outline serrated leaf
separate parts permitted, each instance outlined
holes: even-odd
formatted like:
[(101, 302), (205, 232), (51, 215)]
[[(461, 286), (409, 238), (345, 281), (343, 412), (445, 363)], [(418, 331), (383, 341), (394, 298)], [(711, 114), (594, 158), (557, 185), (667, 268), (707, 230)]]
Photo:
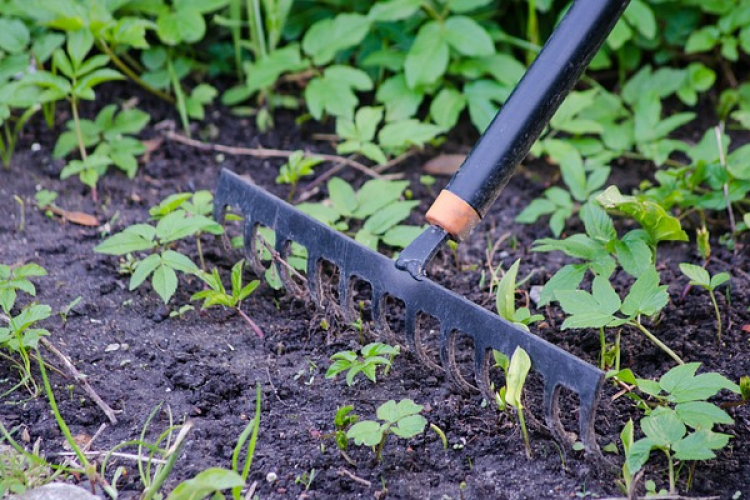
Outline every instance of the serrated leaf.
[(134, 290), (146, 280), (161, 263), (160, 255), (153, 254), (140, 261), (139, 261), (131, 277), (129, 285), (129, 290)]
[(177, 485), (167, 498), (167, 500), (193, 500), (203, 498), (214, 492), (218, 492), (226, 489), (243, 487), (246, 483), (237, 472), (231, 470), (218, 468), (209, 468), (202, 471), (192, 478)]
[(161, 255), (161, 259), (163, 263), (175, 270), (188, 273), (194, 273), (200, 269), (194, 264), (190, 258), (178, 252), (167, 249)]
[[(385, 105), (386, 113), (386, 121), (398, 121), (407, 119), (413, 117), (416, 113), (424, 97), (424, 93), (421, 91), (408, 86), (404, 74), (399, 74), (390, 78), (377, 87), (376, 100)], [(372, 132), (366, 140), (372, 140), (376, 134), (374, 128)], [(380, 120), (378, 118), (376, 125)]]
[(679, 442), (675, 443), (673, 447), (674, 457), (678, 460), (708, 460), (716, 457), (715, 453), (711, 450), (721, 449), (729, 443), (730, 436), (726, 434), (712, 432), (706, 428), (692, 433)]
[(152, 277), (152, 285), (154, 289), (161, 298), (165, 304), (167, 304), (176, 291), (178, 282), (177, 276), (174, 270), (167, 265), (161, 263), (155, 270)]
[(357, 219), (363, 220), (371, 216), (383, 208), (399, 199), (409, 184), (409, 181), (391, 181), (380, 179), (374, 179), (365, 183), (357, 193), (358, 206), (352, 216)]
[(713, 404), (703, 401), (693, 401), (675, 405), (675, 412), (682, 422), (695, 429), (701, 428), (707, 430), (711, 430), (714, 424), (734, 424), (733, 420), (724, 410)]
[(680, 420), (672, 409), (664, 407), (658, 407), (652, 411), (652, 413), (641, 420), (641, 427), (644, 433), (652, 442), (661, 447), (670, 447), (684, 437), (687, 431), (686, 427)]
[(412, 88), (432, 84), (440, 79), (447, 69), (449, 60), (449, 48), (443, 27), (437, 21), (429, 21), (422, 26), (418, 32), (414, 42), (408, 52), (405, 62), (404, 68), (407, 84)]
[(393, 434), (403, 438), (411, 438), (423, 432), (427, 425), (427, 420), (421, 415), (411, 415), (400, 419), (396, 426), (391, 427), (390, 430)]
[(647, 244), (639, 239), (628, 239), (624, 238), (615, 242), (614, 249), (617, 259), (624, 271), (632, 276), (637, 278), (643, 274), (648, 269), (653, 267), (653, 253)]
[(684, 274), (691, 279), (690, 284), (693, 285), (697, 285), (706, 288), (710, 287), (711, 279), (707, 270), (700, 266), (687, 263), (680, 263), (679, 267), (683, 274)]
[(636, 474), (648, 460), (652, 449), (659, 445), (649, 438), (643, 438), (634, 442), (631, 446), (626, 459), (626, 465), (631, 474)]
[(361, 421), (356, 423), (347, 431), (346, 435), (349, 439), (353, 439), (356, 445), (375, 446), (379, 444), (382, 438), (382, 432), (381, 425), (375, 421)]
[(381, 235), (396, 225), (409, 217), (412, 209), (419, 205), (419, 201), (396, 201), (386, 206), (369, 217), (368, 217), (362, 228), (374, 235)]
[(450, 46), (458, 52), (466, 56), (475, 57), (487, 56), (495, 53), (494, 43), (487, 31), (478, 23), (474, 20), (468, 17), (459, 15), (455, 15), (448, 18), (444, 24), (444, 38)]
[(667, 291), (667, 285), (659, 285), (660, 281), (660, 277), (655, 268), (649, 268), (647, 271), (643, 272), (633, 285), (624, 300), (621, 309), (622, 313), (629, 317), (640, 315), (652, 316), (661, 310), (668, 303), (669, 297)]
[(463, 94), (454, 89), (448, 88), (442, 88), (432, 101), (430, 105), (430, 115), (433, 121), (439, 126), (446, 130), (453, 128), (456, 124), (461, 113), (466, 108), (466, 99)]
[(151, 226), (143, 224), (130, 226), (120, 233), (116, 234), (105, 240), (94, 248), (94, 252), (112, 255), (123, 255), (139, 251), (143, 251), (152, 249), (156, 247), (156, 243), (154, 239), (157, 231)]
[(587, 235), (594, 240), (606, 245), (611, 241), (617, 238), (617, 233), (614, 227), (614, 224), (611, 218), (598, 204), (590, 202), (585, 204), (581, 210), (580, 215), (585, 227)]
[(587, 269), (587, 265), (577, 265), (569, 264), (557, 271), (553, 276), (545, 285), (541, 293), (540, 298), (539, 305), (542, 306), (549, 304), (552, 300), (557, 300), (556, 295), (558, 291), (572, 291), (577, 289), (582, 281)]

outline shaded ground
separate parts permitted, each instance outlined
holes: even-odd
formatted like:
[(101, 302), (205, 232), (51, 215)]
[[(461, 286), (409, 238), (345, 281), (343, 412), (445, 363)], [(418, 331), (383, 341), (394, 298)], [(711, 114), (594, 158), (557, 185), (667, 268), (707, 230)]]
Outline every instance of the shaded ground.
[[(596, 466), (575, 452), (562, 450), (542, 428), (532, 429), (533, 461), (526, 460), (518, 427), (474, 396), (460, 396), (441, 373), (429, 373), (408, 353), (397, 358), (390, 373), (375, 384), (360, 382), (352, 387), (323, 378), (332, 354), (376, 339), (370, 331), (321, 331), (319, 318), (308, 305), (263, 285), (243, 306), (267, 335), (260, 340), (238, 316), (226, 312), (192, 313), (173, 319), (148, 286), (127, 292), (128, 277), (119, 275), (117, 258), (94, 254), (92, 248), (101, 240), (103, 228), (85, 228), (49, 219), (31, 204), (35, 191), (42, 188), (59, 191), (58, 206), (96, 215), (113, 232), (148, 219), (148, 208), (171, 193), (213, 188), (221, 167), (228, 167), (282, 197), (289, 188), (273, 183), (282, 161), (209, 153), (167, 140), (149, 157), (133, 182), (114, 172), (100, 184), (100, 203), (95, 205), (79, 182), (58, 180), (62, 162), (51, 160), (53, 137), (38, 120), (26, 131), (10, 171), (0, 173), (0, 264), (37, 263), (49, 270), (49, 276), (38, 279), (38, 300), (58, 311), (79, 296), (83, 298), (64, 325), (58, 316), (48, 322), (52, 342), (70, 356), (105, 400), (123, 413), (96, 440), (93, 448), (103, 450), (138, 436), (151, 411), (163, 403), (149, 434), (153, 440), (168, 424), (167, 406), (176, 420), (190, 419), (195, 425), (171, 481), (171, 485), (211, 466), (229, 466), (234, 443), (254, 411), (256, 382), (263, 386), (262, 425), (251, 480), (257, 480), (260, 498), (297, 498), (305, 488), (294, 479), (314, 469), (316, 473), (307, 498), (383, 498), (382, 489), (392, 498), (455, 498), (544, 499), (569, 498), (589, 492), (599, 495), (617, 495), (616, 470)], [(688, 361), (698, 361), (734, 380), (750, 372), (750, 313), (749, 257), (742, 244), (734, 254), (717, 244), (710, 272), (732, 271), (731, 304), (723, 291), (718, 294), (727, 327), (721, 348), (717, 348), (713, 311), (707, 295), (693, 289), (682, 302), (678, 298), (686, 283), (676, 267), (681, 261), (699, 262), (693, 244), (664, 245), (660, 257), (663, 283), (669, 283), (671, 300), (654, 332)], [(517, 226), (513, 217), (553, 179), (543, 165), (536, 165), (517, 174), (471, 240), (459, 250), (458, 261), (447, 251), (438, 256), (430, 274), (441, 284), (491, 309), (495, 299), (479, 285), (488, 244), (509, 233), (492, 260), (506, 267), (521, 257), (521, 276), (534, 273), (528, 285), (541, 285), (564, 263), (559, 255), (530, 253), (533, 239), (550, 235), (545, 225)], [(446, 451), (433, 431), (408, 441), (391, 439), (379, 464), (369, 449), (349, 448), (356, 466), (345, 461), (330, 437), (336, 407), (351, 403), (362, 418), (372, 418), (379, 403), (405, 397), (425, 406), (425, 417), (445, 431), (450, 444)], [(692, 493), (730, 498), (737, 490), (750, 497), (750, 408), (730, 408), (737, 425), (721, 429), (736, 437), (717, 459), (697, 466)], [(315, 128), (295, 126), (292, 115), (281, 115), (273, 132), (258, 135), (251, 122), (215, 112), (198, 133), (216, 131), (215, 142), (239, 146), (323, 150), (329, 147), (314, 138)], [(63, 438), (44, 399), (24, 400), (28, 395), (16, 392), (0, 406), (0, 418), (8, 426), (23, 425), (51, 457), (60, 451)], [(93, 435), (106, 418), (79, 389), (68, 390), (69, 380), (52, 375), (62, 414), (75, 434)], [(558, 330), (563, 318), (557, 308), (546, 308), (546, 321), (534, 332), (591, 363), (597, 362), (598, 335)], [(623, 364), (645, 379), (658, 377), (671, 366), (668, 357), (632, 331), (623, 336)], [(611, 401), (618, 388), (606, 385), (598, 414), (597, 427), (601, 445), (617, 441), (621, 426), (638, 412), (623, 398)], [(408, 177), (423, 214), (433, 197), (417, 180), (424, 157), (411, 158), (397, 169)], [(226, 272), (242, 255), (224, 249), (219, 241), (203, 238), (208, 263)], [(137, 470), (132, 463), (120, 462), (129, 469), (121, 498), (136, 498), (139, 487)], [(183, 279), (172, 304), (185, 304), (200, 287), (198, 280)], [(638, 181), (629, 171), (638, 165), (623, 165), (612, 177), (624, 190)], [(530, 411), (540, 417), (541, 387), (532, 380), (528, 390)], [(153, 111), (154, 123), (172, 116), (161, 105), (144, 97), (141, 106)], [(657, 457), (647, 476), (663, 485), (665, 473)], [(126, 100), (121, 86), (100, 95), (100, 102)], [(20, 212), (13, 195), (26, 199), (25, 231), (19, 231)], [(16, 378), (0, 360), (0, 381), (9, 387)], [(193, 243), (180, 247), (198, 262)], [(566, 414), (575, 418), (574, 403), (565, 401)], [(160, 137), (160, 131), (150, 127), (143, 138)], [(346, 178), (361, 183), (366, 178), (347, 171)], [(466, 149), (469, 143), (448, 145), (450, 151)], [(270, 471), (279, 477), (272, 485), (264, 479)], [(359, 483), (341, 470), (348, 471), (370, 484)], [(420, 215), (413, 215), (413, 223), (424, 223)], [(41, 144), (33, 153), (31, 143)]]

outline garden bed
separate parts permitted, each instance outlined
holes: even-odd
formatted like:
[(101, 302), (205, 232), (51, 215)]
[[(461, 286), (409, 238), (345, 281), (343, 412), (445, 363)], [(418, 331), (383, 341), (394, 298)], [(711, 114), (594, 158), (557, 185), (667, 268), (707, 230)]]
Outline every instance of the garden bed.
[[(262, 412), (258, 445), (250, 476), (261, 498), (386, 498), (436, 498), (562, 498), (617, 495), (618, 469), (560, 447), (542, 427), (532, 425), (533, 460), (527, 460), (518, 426), (477, 395), (460, 395), (442, 373), (428, 373), (411, 353), (397, 357), (390, 372), (373, 384), (363, 379), (353, 386), (324, 378), (332, 354), (378, 339), (374, 333), (334, 324), (327, 332), (321, 329), (320, 315), (304, 301), (262, 285), (243, 306), (266, 335), (260, 339), (236, 313), (192, 311), (174, 319), (148, 286), (128, 292), (128, 277), (119, 275), (117, 258), (93, 253), (103, 234), (149, 220), (148, 210), (170, 194), (214, 188), (221, 168), (229, 168), (283, 198), (289, 189), (274, 182), (283, 161), (203, 151), (163, 137), (172, 115), (153, 99), (142, 95), (140, 106), (154, 117), (143, 138), (164, 140), (147, 155), (134, 182), (119, 173), (106, 176), (100, 183), (98, 204), (79, 182), (58, 180), (62, 162), (50, 159), (54, 141), (39, 118), (26, 128), (9, 172), (0, 170), (0, 263), (38, 263), (50, 274), (37, 280), (37, 300), (59, 311), (80, 296), (65, 324), (58, 315), (47, 322), (51, 342), (70, 357), (104, 400), (119, 412), (115, 426), (75, 383), (55, 373), (51, 376), (62, 415), (75, 435), (94, 435), (102, 424), (107, 424), (91, 448), (106, 451), (121, 442), (137, 438), (150, 414), (160, 407), (147, 434), (153, 440), (169, 425), (168, 408), (177, 423), (189, 419), (194, 425), (168, 484), (174, 485), (210, 466), (228, 467), (237, 438), (254, 414), (256, 383), (262, 386)], [(731, 303), (723, 290), (717, 295), (726, 326), (721, 346), (717, 346), (715, 318), (707, 293), (693, 289), (681, 300), (687, 281), (677, 266), (679, 262), (699, 262), (694, 243), (670, 243), (660, 246), (659, 271), (672, 299), (653, 330), (687, 361), (696, 361), (734, 381), (750, 373), (750, 258), (745, 237), (732, 252), (714, 241), (710, 272), (728, 271), (732, 274)], [(550, 235), (546, 224), (517, 225), (513, 218), (552, 182), (552, 168), (534, 161), (520, 170), (469, 242), (460, 247), (457, 256), (443, 250), (427, 273), (442, 285), (492, 310), (495, 298), (479, 286), (482, 269), (487, 273), (486, 248), (511, 233), (493, 256), (492, 265), (506, 268), (521, 257), (520, 277), (534, 273), (525, 287), (544, 284), (565, 261), (556, 253), (535, 253), (530, 250), (533, 240)], [(372, 418), (379, 403), (408, 398), (425, 407), (423, 415), (447, 434), (448, 449), (431, 430), (411, 440), (389, 439), (380, 462), (368, 448), (350, 445), (351, 465), (339, 452), (331, 436), (336, 408), (350, 403), (362, 418)], [(719, 427), (734, 438), (715, 460), (698, 463), (690, 494), (734, 498), (750, 497), (750, 409), (747, 405), (727, 409), (736, 425)], [(312, 125), (297, 126), (291, 114), (277, 116), (275, 130), (260, 135), (251, 123), (216, 108), (194, 133), (208, 141), (233, 146), (331, 152), (328, 144), (314, 137), (325, 130)], [(63, 451), (63, 437), (44, 397), (31, 399), (22, 391), (15, 391), (0, 408), (0, 418), (8, 427), (27, 427), (31, 443), (39, 439), (48, 459)], [(531, 331), (596, 365), (599, 349), (597, 334), (560, 329), (563, 317), (558, 307), (541, 309), (546, 319)], [(618, 442), (622, 425), (639, 414), (626, 397), (613, 398), (621, 389), (608, 382), (604, 387), (596, 421), (600, 446)], [(644, 378), (658, 378), (673, 365), (669, 357), (635, 332), (623, 335), (623, 365)], [(102, 225), (89, 228), (50, 218), (32, 204), (34, 195), (40, 188), (59, 191), (58, 206), (95, 215)], [(423, 224), (422, 215), (434, 197), (419, 181), (422, 163), (439, 152), (430, 150), (405, 160), (394, 171), (405, 175), (420, 206), (410, 222)], [(202, 237), (208, 265), (226, 273), (242, 254), (225, 248), (218, 239)], [(612, 179), (625, 192), (639, 182), (643, 168), (635, 162), (616, 165)], [(140, 487), (135, 463), (119, 461), (129, 472), (118, 484), (123, 498), (137, 498)], [(200, 280), (183, 278), (171, 305), (188, 304), (191, 294), (201, 289)], [(475, 138), (458, 131), (443, 149), (448, 152), (466, 152)], [(527, 388), (529, 411), (540, 419), (541, 386), (531, 382)], [(99, 92), (101, 103), (127, 100), (123, 87), (113, 85)], [(663, 485), (666, 465), (657, 458), (647, 467), (647, 477)], [(0, 362), (0, 380), (9, 388), (18, 377)], [(343, 175), (357, 185), (367, 180), (362, 174), (347, 170)], [(25, 199), (25, 227), (21, 230), (21, 210), (13, 196)], [(316, 471), (308, 492), (300, 477)], [(198, 262), (193, 245), (180, 248)], [(605, 454), (607, 460), (621, 465), (621, 456)], [(723, 393), (715, 402), (737, 400)], [(574, 402), (565, 400), (563, 406), (574, 413)], [(61, 108), (56, 119), (61, 123), (67, 118)], [(276, 473), (277, 481), (266, 481), (268, 473)], [(448, 180), (439, 177), (435, 190)]]

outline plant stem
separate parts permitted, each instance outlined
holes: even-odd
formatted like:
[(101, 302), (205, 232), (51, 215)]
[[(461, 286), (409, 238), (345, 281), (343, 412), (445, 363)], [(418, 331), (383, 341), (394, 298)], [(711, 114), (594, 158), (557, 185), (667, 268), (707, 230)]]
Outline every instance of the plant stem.
[(97, 41), (100, 48), (124, 74), (138, 85), (148, 92), (172, 104), (176, 103), (174, 97), (150, 85), (146, 82), (131, 68), (109, 47), (105, 41), (99, 39)]
[(206, 271), (206, 267), (203, 253), (202, 248), (201, 240), (200, 239), (201, 233), (199, 232), (196, 236), (196, 244), (202, 271)]
[(264, 338), (264, 333), (256, 323), (245, 313), (241, 309), (238, 305), (235, 309), (240, 315), (251, 327), (254, 331), (260, 338)]
[(637, 328), (648, 338), (655, 344), (664, 351), (678, 363), (678, 364), (683, 365), (685, 364), (683, 360), (673, 351), (665, 344), (661, 341), (647, 329), (637, 320), (633, 320), (626, 323)]
[(669, 493), (674, 495), (675, 491), (675, 480), (674, 463), (671, 454), (669, 450), (665, 449), (664, 451), (667, 457), (668, 462), (669, 480)]
[(189, 121), (185, 99), (185, 95), (173, 65), (172, 60), (172, 55), (170, 53), (166, 59), (168, 72), (170, 76), (171, 82), (176, 98), (177, 107), (186, 136), (189, 138), (191, 137), (189, 126)]
[(75, 130), (80, 154), (83, 161), (87, 160), (87, 154), (84, 142), (80, 123), (80, 119), (77, 106), (77, 101), (75, 97), (71, 97), (71, 107), (74, 120)]
[(519, 404), (517, 409), (519, 421), (523, 437), (526, 450), (526, 455), (528, 459), (531, 459), (531, 449), (529, 437), (527, 429), (523, 410), (523, 406)]
[(600, 367), (603, 371), (605, 368), (606, 342), (605, 332), (604, 331), (604, 327), (600, 327)]
[(618, 330), (616, 335), (615, 348), (616, 348), (615, 355), (615, 370), (619, 372), (621, 364), (621, 352), (620, 348), (621, 334), (621, 330)]
[(721, 314), (716, 300), (715, 295), (713, 290), (709, 289), (709, 293), (711, 301), (713, 305), (716, 316), (717, 330), (717, 335), (719, 344), (721, 344), (722, 328), (722, 323)]

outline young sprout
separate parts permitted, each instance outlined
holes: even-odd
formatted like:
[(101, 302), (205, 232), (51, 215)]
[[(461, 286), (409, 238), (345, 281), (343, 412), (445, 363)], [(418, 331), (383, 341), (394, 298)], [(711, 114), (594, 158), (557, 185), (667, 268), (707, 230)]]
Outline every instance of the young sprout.
[(378, 420), (365, 420), (355, 423), (346, 433), (347, 438), (354, 439), (355, 444), (376, 447), (376, 457), (380, 460), (386, 438), (391, 433), (403, 438), (411, 438), (423, 432), (428, 422), (420, 413), (424, 407), (409, 399), (405, 399), (397, 403), (391, 400), (379, 406), (376, 413)]
[(231, 273), (232, 293), (228, 294), (215, 267), (211, 273), (197, 270), (196, 275), (210, 287), (210, 289), (201, 291), (192, 295), (191, 300), (204, 300), (202, 310), (217, 305), (221, 305), (234, 310), (246, 321), (260, 338), (265, 337), (262, 331), (259, 327), (241, 308), (241, 304), (243, 300), (253, 293), (260, 283), (258, 280), (252, 281), (243, 287), (242, 280), (242, 275), (245, 261), (243, 259), (233, 266)]
[(521, 347), (517, 347), (512, 356), (508, 367), (505, 398), (505, 402), (516, 409), (517, 411), (525, 446), (527, 458), (531, 459), (531, 450), (528, 432), (525, 424), (524, 407), (522, 403), (522, 391), (529, 371), (531, 366), (531, 361), (527, 353)]
[(721, 342), (722, 326), (721, 314), (717, 303), (714, 290), (731, 279), (730, 275), (726, 272), (722, 272), (710, 277), (707, 270), (700, 266), (687, 263), (682, 263), (679, 265), (681, 272), (691, 279), (690, 285), (701, 287), (708, 291), (716, 315), (717, 333), (718, 342)]
[(385, 373), (390, 369), (393, 360), (400, 352), (400, 348), (381, 343), (372, 343), (365, 346), (361, 349), (361, 358), (355, 351), (341, 351), (330, 357), (334, 362), (327, 371), (325, 377), (328, 379), (333, 378), (340, 373), (347, 371), (346, 381), (348, 386), (352, 386), (356, 375), (361, 372), (369, 379), (373, 382), (376, 382), (376, 370), (378, 365), (383, 365)]

